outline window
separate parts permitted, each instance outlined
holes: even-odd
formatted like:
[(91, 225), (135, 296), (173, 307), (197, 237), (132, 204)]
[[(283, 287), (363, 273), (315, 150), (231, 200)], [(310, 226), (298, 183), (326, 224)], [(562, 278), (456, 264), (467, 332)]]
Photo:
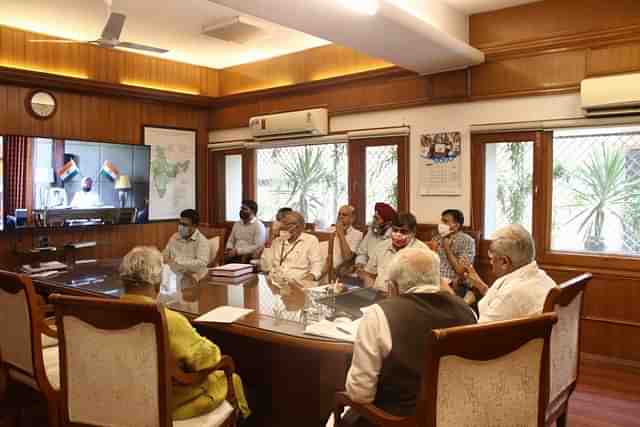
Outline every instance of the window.
[(242, 154), (230, 154), (224, 156), (225, 174), (225, 221), (238, 221), (240, 206), (243, 198), (242, 195)]
[(586, 129), (555, 131), (553, 139), (553, 200), (551, 242), (551, 249), (560, 251), (608, 253), (640, 256), (640, 128), (594, 128)]
[(366, 219), (372, 218), (374, 214), (374, 207), (377, 202), (383, 201), (397, 208), (399, 204), (398, 181), (398, 145), (384, 145), (380, 146), (366, 146)]
[(287, 206), (302, 213), (308, 222), (314, 222), (321, 228), (335, 224), (337, 209), (348, 201), (347, 187), (348, 165), (346, 144), (335, 144), (312, 145), (258, 149), (256, 166), (257, 182), (256, 191), (259, 208), (259, 217), (264, 220), (272, 220), (278, 209)]
[(487, 237), (497, 229), (505, 225), (514, 223), (521, 224), (531, 232), (532, 228), (533, 172), (533, 155), (534, 141), (528, 141), (512, 142), (506, 141), (504, 142), (486, 144), (485, 163), (486, 167), (484, 191), (485, 191), (484, 232)]
[(356, 207), (357, 222), (362, 224), (373, 216), (373, 208), (376, 202), (386, 202), (401, 210), (408, 210), (408, 136), (389, 136), (378, 138), (361, 137), (356, 139), (327, 143), (289, 146), (266, 142), (254, 149), (243, 148), (209, 151), (209, 158), (212, 174), (210, 187), (215, 195), (215, 202), (210, 204), (211, 208), (210, 216), (216, 224), (237, 220), (240, 199), (254, 199), (258, 204), (258, 217), (264, 221), (272, 221), (279, 208), (290, 207), (303, 213), (307, 222), (315, 223), (318, 229), (334, 225), (340, 205), (350, 204)]

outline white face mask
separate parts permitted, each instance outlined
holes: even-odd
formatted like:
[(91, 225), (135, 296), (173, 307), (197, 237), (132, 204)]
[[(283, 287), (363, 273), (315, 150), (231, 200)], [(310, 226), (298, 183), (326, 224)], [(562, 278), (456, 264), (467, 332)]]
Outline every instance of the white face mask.
[(450, 233), (451, 231), (451, 229), (449, 225), (440, 223), (439, 225), (438, 223), (438, 232), (440, 236), (444, 236)]
[(291, 238), (291, 234), (290, 231), (286, 230), (280, 230), (279, 234), (280, 238), (287, 241)]

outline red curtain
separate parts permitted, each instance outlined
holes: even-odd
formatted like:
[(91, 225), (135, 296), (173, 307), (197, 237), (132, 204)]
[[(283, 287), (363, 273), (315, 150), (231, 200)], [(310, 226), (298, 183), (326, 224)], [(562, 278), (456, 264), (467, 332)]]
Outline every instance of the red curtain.
[(29, 219), (33, 200), (33, 186), (32, 165), (33, 159), (31, 138), (20, 136), (9, 136), (4, 138), (4, 151), (5, 197), (5, 212), (9, 215), (15, 215), (15, 209), (20, 208), (24, 208), (28, 209), (28, 215)]

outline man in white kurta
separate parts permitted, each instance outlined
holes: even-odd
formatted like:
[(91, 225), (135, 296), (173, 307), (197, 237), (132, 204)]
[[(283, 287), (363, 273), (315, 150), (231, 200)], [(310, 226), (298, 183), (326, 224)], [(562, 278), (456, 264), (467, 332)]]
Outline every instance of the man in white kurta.
[(492, 237), (492, 241), (488, 253), (493, 272), (497, 278), (491, 287), (487, 286), (471, 265), (467, 265), (467, 274), (470, 284), (481, 297), (478, 304), (479, 322), (487, 322), (512, 319), (541, 313), (548, 293), (556, 284), (544, 271), (539, 268), (535, 260), (535, 248), (533, 240), (529, 232), (520, 225), (508, 225), (496, 231)]
[(340, 208), (338, 214), (338, 220), (335, 226), (329, 230), (335, 233), (333, 248), (333, 268), (337, 269), (346, 263), (350, 263), (354, 258), (357, 250), (363, 238), (363, 233), (359, 230), (352, 226), (355, 219), (355, 207), (346, 205)]

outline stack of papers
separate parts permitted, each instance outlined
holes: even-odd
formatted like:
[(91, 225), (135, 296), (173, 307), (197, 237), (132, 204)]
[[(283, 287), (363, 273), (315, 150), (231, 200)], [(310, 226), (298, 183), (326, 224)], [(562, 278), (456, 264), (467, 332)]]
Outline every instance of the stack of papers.
[(195, 319), (195, 321), (200, 322), (232, 323), (236, 321), (242, 317), (254, 311), (253, 309), (248, 309), (240, 308), (229, 306), (221, 306), (206, 313)]
[(56, 270), (66, 269), (67, 265), (58, 261), (49, 261), (51, 262), (46, 262), (40, 263), (39, 267), (34, 267), (30, 265), (22, 265), (22, 271), (28, 274), (39, 273), (47, 271)]
[(358, 320), (345, 322), (337, 322), (325, 320), (307, 326), (304, 331), (305, 334), (346, 341), (354, 342), (359, 324), (360, 320), (359, 318)]
[(209, 269), (209, 273), (211, 276), (230, 277), (237, 277), (250, 274), (253, 272), (253, 264), (245, 264), (233, 263), (217, 267), (211, 268)]

